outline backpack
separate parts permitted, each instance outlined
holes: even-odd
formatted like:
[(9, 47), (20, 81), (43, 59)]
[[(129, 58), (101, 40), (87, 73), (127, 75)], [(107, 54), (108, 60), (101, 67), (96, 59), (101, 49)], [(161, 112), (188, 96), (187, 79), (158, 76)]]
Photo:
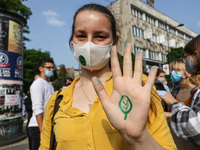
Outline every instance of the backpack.
[(31, 96), (29, 92), (28, 94), (24, 99), (25, 108), (28, 113), (32, 113), (33, 112), (32, 109), (32, 105)]

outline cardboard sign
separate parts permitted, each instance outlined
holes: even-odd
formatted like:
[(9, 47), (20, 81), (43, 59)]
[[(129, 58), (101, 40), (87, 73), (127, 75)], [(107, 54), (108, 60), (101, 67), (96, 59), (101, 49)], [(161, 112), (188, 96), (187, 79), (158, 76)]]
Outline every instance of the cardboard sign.
[(169, 64), (165, 64), (164, 66), (163, 64), (163, 71), (164, 71), (166, 75), (169, 75)]

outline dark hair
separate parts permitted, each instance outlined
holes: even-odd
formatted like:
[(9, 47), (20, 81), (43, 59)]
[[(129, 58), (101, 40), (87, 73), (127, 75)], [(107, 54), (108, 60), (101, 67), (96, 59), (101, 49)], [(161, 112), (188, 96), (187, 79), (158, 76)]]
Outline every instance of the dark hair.
[(65, 83), (68, 79), (69, 80), (72, 82), (74, 80), (70, 77), (67, 77), (65, 80)]
[(117, 27), (115, 19), (112, 13), (105, 7), (101, 5), (97, 4), (87, 4), (83, 6), (77, 10), (75, 14), (73, 19), (72, 32), (69, 42), (69, 44), (71, 43), (74, 33), (74, 24), (76, 17), (78, 14), (79, 13), (86, 10), (90, 11), (94, 11), (99, 12), (103, 14), (105, 14), (105, 15), (109, 20), (111, 24), (111, 27), (113, 28), (111, 28), (113, 36), (113, 38), (114, 40), (117, 36)]
[(197, 36), (190, 41), (185, 47), (184, 50), (184, 52), (190, 55), (193, 55), (196, 50), (197, 52), (197, 60), (196, 64), (197, 63), (196, 67), (195, 67), (193, 72), (196, 73), (198, 73), (200, 70), (199, 71), (200, 65), (200, 35)]
[(40, 60), (39, 63), (39, 67), (45, 67), (43, 66), (47, 63), (51, 63), (54, 64), (54, 63), (53, 59), (49, 58), (44, 58)]
[(157, 77), (162, 73), (166, 73), (162, 70), (158, 69), (157, 72), (156, 77)]

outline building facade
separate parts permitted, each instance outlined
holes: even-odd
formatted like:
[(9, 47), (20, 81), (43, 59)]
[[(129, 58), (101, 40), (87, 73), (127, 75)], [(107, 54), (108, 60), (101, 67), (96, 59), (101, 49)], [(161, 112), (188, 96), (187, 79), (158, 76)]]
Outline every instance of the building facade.
[(184, 47), (187, 43), (189, 41), (194, 37), (198, 35), (198, 34), (192, 31), (183, 25), (166, 15), (152, 7), (146, 3), (140, 0), (117, 0), (108, 6), (111, 11), (115, 17), (118, 24), (118, 28), (120, 37), (118, 45), (118, 53), (123, 54), (126, 43), (132, 43), (133, 48), (132, 51), (135, 55), (136, 50), (143, 50), (143, 64), (146, 72), (148, 72), (151, 66), (155, 65), (162, 69), (162, 65), (167, 63), (167, 55), (170, 51), (170, 48), (175, 48)]

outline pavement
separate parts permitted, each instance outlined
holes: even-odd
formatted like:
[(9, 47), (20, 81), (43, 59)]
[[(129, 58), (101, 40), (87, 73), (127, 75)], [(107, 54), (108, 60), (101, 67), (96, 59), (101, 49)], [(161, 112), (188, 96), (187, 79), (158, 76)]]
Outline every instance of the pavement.
[(28, 139), (26, 135), (26, 123), (24, 123), (23, 126), (23, 133), (17, 137), (15, 138), (13, 138), (7, 141), (3, 141), (6, 143), (1, 144), (4, 146), (0, 146), (0, 150), (29, 150)]
[(28, 138), (25, 138), (25, 139), (19, 142), (5, 146), (0, 147), (0, 150), (29, 150), (28, 142)]

